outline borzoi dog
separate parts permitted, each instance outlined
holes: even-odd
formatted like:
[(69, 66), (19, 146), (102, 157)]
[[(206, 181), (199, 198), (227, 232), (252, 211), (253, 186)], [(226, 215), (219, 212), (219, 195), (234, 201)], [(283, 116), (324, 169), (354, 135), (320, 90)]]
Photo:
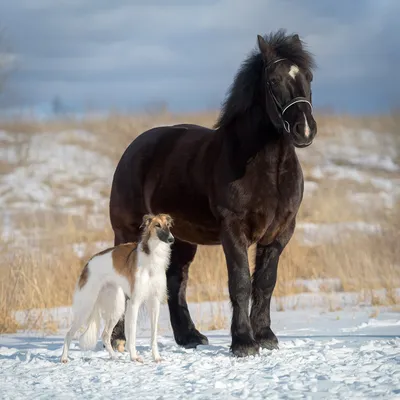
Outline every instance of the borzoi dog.
[(61, 360), (65, 364), (68, 360), (68, 352), (72, 338), (82, 325), (86, 325), (86, 329), (79, 339), (80, 348), (84, 350), (94, 349), (98, 338), (101, 315), (105, 321), (105, 326), (101, 337), (105, 348), (113, 359), (117, 358), (111, 345), (111, 336), (113, 329), (125, 311), (125, 294), (128, 298), (125, 320), (125, 330), (127, 341), (127, 347), (132, 361), (143, 362), (136, 352), (136, 327), (139, 308), (143, 302), (147, 303), (151, 320), (151, 346), (153, 359), (157, 362), (161, 361), (157, 340), (157, 328), (161, 303), (166, 301), (167, 296), (166, 279), (166, 271), (170, 262), (171, 244), (175, 241), (170, 231), (172, 219), (168, 214), (160, 214), (155, 216), (146, 214), (143, 218), (142, 235), (139, 243), (126, 243), (100, 252), (94, 255), (85, 266), (80, 276), (75, 289), (72, 309), (74, 315), (71, 327), (65, 338)]

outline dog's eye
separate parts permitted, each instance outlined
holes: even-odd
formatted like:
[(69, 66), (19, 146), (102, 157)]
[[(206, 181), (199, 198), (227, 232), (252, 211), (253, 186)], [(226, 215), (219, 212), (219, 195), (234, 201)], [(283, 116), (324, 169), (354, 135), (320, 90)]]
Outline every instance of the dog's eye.
[(158, 229), (159, 228), (161, 227), (160, 223), (156, 223), (155, 225)]

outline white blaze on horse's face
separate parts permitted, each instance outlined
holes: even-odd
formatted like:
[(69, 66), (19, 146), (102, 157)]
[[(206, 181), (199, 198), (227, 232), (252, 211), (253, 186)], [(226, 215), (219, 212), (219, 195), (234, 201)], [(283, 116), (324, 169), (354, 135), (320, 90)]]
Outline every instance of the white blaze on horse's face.
[(294, 80), (296, 76), (299, 72), (299, 69), (297, 65), (293, 65), (290, 67), (289, 74)]
[(305, 137), (309, 137), (310, 133), (310, 128), (308, 124), (307, 118), (304, 112), (303, 114), (305, 123), (304, 128), (304, 133)]

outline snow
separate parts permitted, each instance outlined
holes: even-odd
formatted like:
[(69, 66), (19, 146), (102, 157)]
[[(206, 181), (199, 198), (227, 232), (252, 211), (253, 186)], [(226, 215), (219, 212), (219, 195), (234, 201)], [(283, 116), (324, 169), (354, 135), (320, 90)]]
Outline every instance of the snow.
[(351, 235), (352, 232), (357, 231), (372, 234), (380, 233), (381, 227), (377, 224), (373, 224), (360, 221), (354, 221), (352, 222), (330, 223), (330, 224), (303, 222), (299, 222), (296, 227), (296, 235), (304, 245), (312, 246), (325, 243), (334, 243), (338, 239), (342, 239), (346, 235)]
[(333, 164), (326, 164), (328, 165), (315, 166), (310, 172), (310, 176), (315, 179), (332, 178), (330, 179), (341, 180), (345, 179), (352, 180), (359, 183), (363, 183), (367, 180), (366, 175), (362, 173), (359, 169), (345, 166), (340, 166)]
[[(0, 149), (0, 160), (5, 161), (16, 167), (9, 173), (0, 177), (0, 206), (5, 206), (12, 201), (12, 208), (49, 209), (54, 208), (54, 204), (61, 208), (71, 202), (93, 200), (95, 211), (103, 211), (107, 206), (106, 199), (99, 193), (110, 185), (114, 168), (114, 164), (108, 157), (88, 148), (87, 143), (97, 141), (96, 135), (85, 131), (67, 131), (56, 133), (45, 133), (25, 135), (23, 140), (17, 140), (22, 135), (15, 135), (14, 145)], [(74, 214), (74, 208), (69, 206), (68, 211)], [(79, 207), (75, 207), (75, 213), (79, 213)]]
[(305, 181), (304, 184), (304, 195), (306, 196), (310, 196), (316, 192), (317, 192), (319, 186), (318, 183), (317, 183), (313, 181)]
[(2, 229), (0, 229), (0, 240), (24, 243), (34, 236), (32, 230), (24, 233), (17, 227), (15, 222), (21, 214), (28, 210), (33, 212), (38, 211), (79, 216), (85, 215), (88, 227), (102, 230), (107, 222), (108, 196), (115, 167), (115, 161), (98, 150), (99, 135), (83, 130), (67, 130), (67, 131), (30, 134), (8, 133), (0, 130), (0, 164), (8, 165), (7, 170), (0, 177), (0, 209), (5, 210), (2, 214)]
[(12, 140), (12, 138), (10, 134), (5, 131), (1, 130), (0, 131), (0, 141), (3, 141), (8, 142)]
[[(394, 163), (391, 156), (387, 155), (382, 155), (374, 153), (370, 153), (366, 152), (365, 148), (339, 144), (330, 144), (328, 150), (327, 156), (332, 160), (339, 162), (344, 162), (363, 167), (375, 168), (385, 170), (390, 172), (397, 171), (400, 169), (398, 165)], [(375, 149), (371, 146), (370, 146), (371, 150)]]
[(388, 209), (392, 209), (395, 205), (395, 200), (394, 196), (387, 192), (381, 191), (374, 193), (368, 193), (358, 192), (349, 194), (349, 197), (352, 201), (364, 206), (368, 207), (369, 209), (378, 208), (382, 205)]
[(294, 282), (296, 286), (300, 286), (308, 291), (317, 293), (321, 291), (321, 288), (324, 288), (325, 291), (329, 291), (338, 292), (342, 291), (342, 284), (340, 278), (325, 278), (321, 279), (298, 279)]
[(164, 360), (161, 364), (152, 363), (149, 342), (148, 320), (142, 318), (139, 331), (138, 348), (144, 359), (144, 364), (137, 364), (129, 361), (128, 353), (120, 354), (118, 360), (110, 361), (99, 340), (96, 350), (82, 353), (75, 340), (71, 347), (71, 361), (64, 365), (59, 362), (63, 340), (63, 335), (41, 336), (26, 333), (0, 336), (0, 386), (3, 399), (32, 398), (82, 398), (86, 399), (103, 398), (178, 399), (230, 399), (236, 398), (249, 399), (280, 398), (284, 399), (305, 398), (326, 399), (375, 398), (394, 399), (400, 397), (400, 314), (383, 308), (377, 317), (370, 317), (372, 309), (368, 307), (348, 306), (342, 310), (334, 312), (322, 312), (317, 308), (311, 308), (272, 313), (272, 326), (280, 341), (280, 349), (272, 351), (262, 350), (259, 356), (242, 359), (235, 359), (229, 351), (230, 337), (228, 330), (203, 332), (209, 337), (209, 345), (188, 350), (176, 346), (169, 327), (167, 308), (162, 309), (161, 320), (160, 353)]
[[(318, 189), (318, 181), (323, 179), (325, 183), (331, 180), (344, 181), (349, 184), (369, 185), (370, 193), (361, 193), (359, 197), (357, 192), (352, 191), (355, 203), (362, 204), (361, 198), (378, 195), (378, 198), (372, 206), (377, 207), (382, 206), (389, 209), (393, 208), (400, 197), (400, 166), (394, 161), (398, 159), (398, 147), (394, 141), (394, 134), (380, 133), (365, 129), (351, 129), (345, 126), (331, 127), (331, 136), (325, 137), (317, 137), (312, 146), (311, 151), (297, 153), (301, 161), (310, 168), (306, 170), (305, 196), (312, 196)], [(367, 198), (365, 206), (369, 206), (371, 202)]]
[(83, 258), (87, 255), (89, 248), (92, 249), (94, 248), (96, 253), (97, 252), (113, 246), (113, 242), (111, 241), (95, 241), (97, 242), (92, 242), (89, 247), (88, 243), (75, 243), (72, 245), (74, 253), (80, 258)]

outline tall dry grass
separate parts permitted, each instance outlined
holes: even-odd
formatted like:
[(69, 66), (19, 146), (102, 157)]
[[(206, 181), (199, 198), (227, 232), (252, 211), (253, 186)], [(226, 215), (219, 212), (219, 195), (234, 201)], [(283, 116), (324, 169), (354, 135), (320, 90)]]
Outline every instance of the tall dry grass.
[[(19, 235), (0, 242), (0, 333), (40, 327), (45, 330), (57, 329), (56, 325), (39, 316), (32, 319), (29, 310), (50, 308), (70, 305), (74, 286), (85, 260), (100, 249), (94, 243), (99, 242), (112, 243), (113, 237), (109, 223), (102, 229), (94, 229), (87, 224), (88, 215), (76, 216), (46, 212), (24, 210), (19, 213), (16, 223), (20, 232), (30, 233), (30, 240), (21, 244)], [(398, 302), (394, 289), (400, 287), (400, 250), (399, 244), (400, 220), (399, 204), (391, 210), (376, 211), (368, 213), (348, 201), (343, 182), (328, 182), (312, 197), (304, 200), (299, 213), (299, 221), (330, 223), (356, 219), (377, 221), (381, 226), (381, 233), (373, 235), (357, 232), (349, 236), (337, 237), (335, 242), (308, 247), (301, 244), (296, 235), (289, 244), (282, 255), (278, 273), (278, 282), (273, 295), (278, 298), (308, 290), (297, 283), (299, 279), (336, 278), (340, 280), (340, 290), (372, 293), (373, 289), (385, 288), (387, 294), (383, 301), (389, 304)], [(76, 120), (45, 122), (17, 121), (0, 124), (0, 129), (25, 135), (63, 131), (69, 129), (82, 129), (98, 134), (101, 139), (93, 145), (95, 151), (108, 156), (116, 163), (126, 146), (141, 132), (155, 125), (182, 122), (200, 123), (212, 127), (216, 114), (174, 116), (170, 114), (131, 116), (113, 115), (104, 120)], [(219, 301), (227, 299), (227, 274), (224, 256), (220, 246), (206, 247), (200, 246), (190, 271), (188, 298), (190, 302)], [(321, 116), (319, 118), (319, 130), (337, 125), (352, 126), (356, 128), (367, 126), (378, 131), (396, 131), (398, 115), (362, 119), (346, 116)], [(214, 316), (212, 328), (224, 327), (226, 316), (219, 312)], [(15, 310), (28, 310), (26, 320), (17, 322), (14, 316)], [(77, 243), (85, 245), (85, 253), (79, 258), (73, 248)], [(20, 162), (23, 163), (29, 147), (22, 140)], [(13, 167), (4, 162), (0, 167), (0, 173), (6, 174)], [(250, 268), (254, 269), (254, 248), (249, 248)], [(49, 186), (56, 190), (57, 182), (49, 182)], [(321, 291), (333, 289), (321, 286)], [(104, 196), (109, 196), (106, 188)], [(108, 210), (104, 210), (106, 220)]]
[[(29, 310), (50, 308), (70, 305), (75, 284), (86, 260), (100, 249), (92, 244), (98, 240), (109, 241), (112, 236), (110, 230), (90, 235), (78, 230), (72, 223), (61, 233), (53, 230), (54, 240), (42, 241), (38, 239), (40, 250), (21, 249), (16, 252), (2, 248), (2, 260), (0, 264), (0, 333), (15, 331), (18, 328), (51, 330), (58, 327), (39, 317), (35, 319), (30, 318)], [(370, 293), (375, 289), (386, 289), (387, 293), (384, 303), (395, 304), (400, 300), (395, 296), (394, 289), (400, 287), (399, 265), (400, 253), (398, 232), (389, 228), (384, 230), (381, 235), (358, 234), (334, 244), (329, 243), (311, 247), (301, 246), (296, 239), (292, 240), (282, 255), (278, 272), (278, 281), (274, 293), (276, 299), (308, 290), (304, 287), (298, 284), (296, 280), (323, 278), (338, 278), (340, 282), (340, 290)], [(222, 249), (218, 246), (213, 247), (200, 247), (190, 271), (188, 291), (189, 302), (220, 301), (228, 299), (226, 266)], [(27, 310), (27, 318), (20, 326), (13, 316), (15, 310)], [(214, 328), (224, 326), (226, 316), (218, 313), (212, 317)], [(80, 258), (73, 250), (72, 243), (86, 243), (84, 256)], [(249, 248), (250, 268), (254, 268), (254, 248)], [(321, 291), (332, 291), (331, 286), (324, 287), (322, 282)]]

